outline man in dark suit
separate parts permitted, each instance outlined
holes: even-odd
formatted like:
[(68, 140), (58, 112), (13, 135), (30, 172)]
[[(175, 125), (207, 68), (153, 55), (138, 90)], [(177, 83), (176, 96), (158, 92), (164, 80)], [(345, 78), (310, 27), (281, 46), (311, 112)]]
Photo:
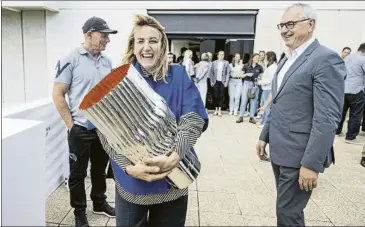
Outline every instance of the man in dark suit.
[(277, 197), (276, 210), (278, 226), (305, 226), (303, 211), (311, 195), (312, 190), (317, 187), (318, 173), (322, 173), (334, 160), (333, 143), (337, 126), (340, 121), (344, 97), (344, 80), (346, 73), (344, 62), (337, 53), (322, 45), (313, 37), (316, 21), (316, 12), (309, 5), (298, 3), (286, 9), (278, 26), (282, 37), (289, 50), (284, 58), (279, 62), (277, 71), (274, 77), (272, 88), (272, 101), (271, 110), (268, 120), (263, 129), (256, 147), (259, 158), (264, 159), (267, 155), (265, 149), (268, 142), (270, 147), (270, 155), (277, 188)]

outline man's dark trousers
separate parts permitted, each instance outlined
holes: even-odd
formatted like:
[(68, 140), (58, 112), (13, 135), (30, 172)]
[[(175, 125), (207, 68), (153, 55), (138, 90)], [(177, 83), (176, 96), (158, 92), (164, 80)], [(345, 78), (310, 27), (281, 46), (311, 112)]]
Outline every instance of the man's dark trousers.
[(365, 95), (364, 91), (360, 91), (359, 93), (355, 94), (345, 94), (344, 100), (344, 104), (343, 109), (341, 122), (339, 124), (336, 134), (340, 134), (341, 133), (348, 109), (350, 109), (350, 113), (348, 125), (348, 130), (346, 134), (346, 138), (347, 140), (351, 140), (356, 139), (356, 138), (359, 133), (360, 128), (361, 124), (361, 120), (363, 116), (365, 99)]
[(84, 127), (75, 124), (68, 134), (68, 139), (70, 154), (70, 173), (69, 182), (71, 207), (75, 208), (74, 213), (76, 216), (84, 214), (87, 206), (84, 178), (87, 176), (87, 170), (89, 159), (91, 163), (91, 192), (90, 196), (94, 207), (102, 206), (106, 201), (106, 169), (109, 158), (102, 146), (95, 130), (88, 130)]
[(362, 122), (361, 131), (364, 132), (365, 132), (365, 105), (364, 103), (363, 114)]
[(311, 191), (307, 192), (300, 189), (298, 181), (299, 177), (299, 169), (295, 168), (280, 166), (273, 163), (272, 162), (272, 166), (275, 178), (277, 191), (276, 213), (277, 215), (277, 226), (280, 227), (301, 226), (305, 226), (304, 210), (309, 200), (311, 195)]

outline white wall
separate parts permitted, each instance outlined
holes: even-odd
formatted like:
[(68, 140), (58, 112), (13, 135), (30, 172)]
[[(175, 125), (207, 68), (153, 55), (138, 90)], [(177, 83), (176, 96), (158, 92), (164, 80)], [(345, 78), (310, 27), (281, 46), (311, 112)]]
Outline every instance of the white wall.
[(47, 66), (46, 33), (46, 29), (45, 10), (33, 10), (31, 11), (23, 11), (22, 19), (24, 54), (24, 62), (25, 98), (25, 102), (31, 102), (37, 100), (42, 99), (47, 96), (47, 84), (45, 83), (47, 80)]
[(276, 26), (279, 23), (282, 12), (282, 10), (262, 10), (260, 9), (257, 15), (256, 24), (256, 32), (254, 44), (254, 52), (258, 52), (261, 50), (270, 51), (274, 51), (277, 55), (278, 58), (284, 49), (284, 46), (279, 32)]
[(2, 93), (3, 97), (2, 101), (5, 106), (9, 106), (33, 101), (47, 97), (47, 77), (46, 73), (47, 61), (46, 50), (45, 11), (40, 10), (16, 12), (2, 9), (2, 49), (2, 81), (4, 85)]
[(2, 40), (1, 38), (2, 46), (2, 73), (2, 102), (9, 103), (25, 103), (24, 73), (22, 37), (21, 13), (2, 9)]
[(204, 1), (194, 1), (194, 4), (190, 1), (91, 1), (86, 4), (81, 1), (56, 1), (52, 5), (62, 10), (65, 9), (98, 9), (103, 10), (108, 8), (111, 9), (125, 9), (129, 10), (140, 9), (239, 9), (283, 9), (292, 4), (299, 2), (306, 3), (317, 9), (340, 9), (365, 10), (365, 1), (214, 1), (210, 2)]
[(171, 43), (171, 49), (170, 51), (176, 55), (176, 57), (177, 59), (180, 55), (180, 50), (182, 47), (186, 47), (187, 49), (189, 46), (189, 41), (177, 40), (173, 40)]
[(360, 44), (365, 42), (365, 27), (364, 23), (365, 19), (365, 11), (344, 11), (318, 11), (317, 15), (318, 21), (316, 31), (316, 35), (321, 43), (331, 48), (339, 53), (342, 51), (343, 47), (347, 46), (351, 47), (353, 52), (357, 50)]

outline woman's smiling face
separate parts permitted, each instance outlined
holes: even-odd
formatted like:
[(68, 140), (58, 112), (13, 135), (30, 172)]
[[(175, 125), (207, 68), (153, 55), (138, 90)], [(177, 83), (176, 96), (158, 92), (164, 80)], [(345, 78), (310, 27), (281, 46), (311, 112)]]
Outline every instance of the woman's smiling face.
[(133, 52), (141, 66), (146, 69), (149, 69), (155, 65), (160, 55), (161, 49), (161, 36), (160, 32), (156, 29), (152, 27), (148, 26), (143, 26), (136, 30), (134, 34), (134, 43)]

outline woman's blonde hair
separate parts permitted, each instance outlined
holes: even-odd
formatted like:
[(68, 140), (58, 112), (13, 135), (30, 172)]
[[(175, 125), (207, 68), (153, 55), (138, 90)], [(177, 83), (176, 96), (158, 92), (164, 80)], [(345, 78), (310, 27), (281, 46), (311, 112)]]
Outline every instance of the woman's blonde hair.
[(152, 68), (148, 69), (148, 73), (149, 73), (153, 76), (154, 80), (159, 80), (161, 79), (165, 81), (165, 78), (167, 74), (168, 68), (167, 56), (168, 54), (168, 40), (163, 26), (154, 18), (150, 16), (142, 15), (139, 14), (135, 16), (134, 25), (131, 33), (128, 38), (128, 44), (126, 52), (123, 57), (122, 64), (135, 64), (137, 60), (134, 54), (134, 35), (136, 31), (144, 26), (149, 26), (154, 28), (158, 30), (161, 36), (160, 43), (161, 41), (160, 56), (156, 56), (157, 60), (156, 64)]
[(189, 49), (187, 49), (184, 53), (184, 61), (188, 60), (189, 58), (190, 60), (189, 56), (191, 55), (192, 57), (193, 52)]

